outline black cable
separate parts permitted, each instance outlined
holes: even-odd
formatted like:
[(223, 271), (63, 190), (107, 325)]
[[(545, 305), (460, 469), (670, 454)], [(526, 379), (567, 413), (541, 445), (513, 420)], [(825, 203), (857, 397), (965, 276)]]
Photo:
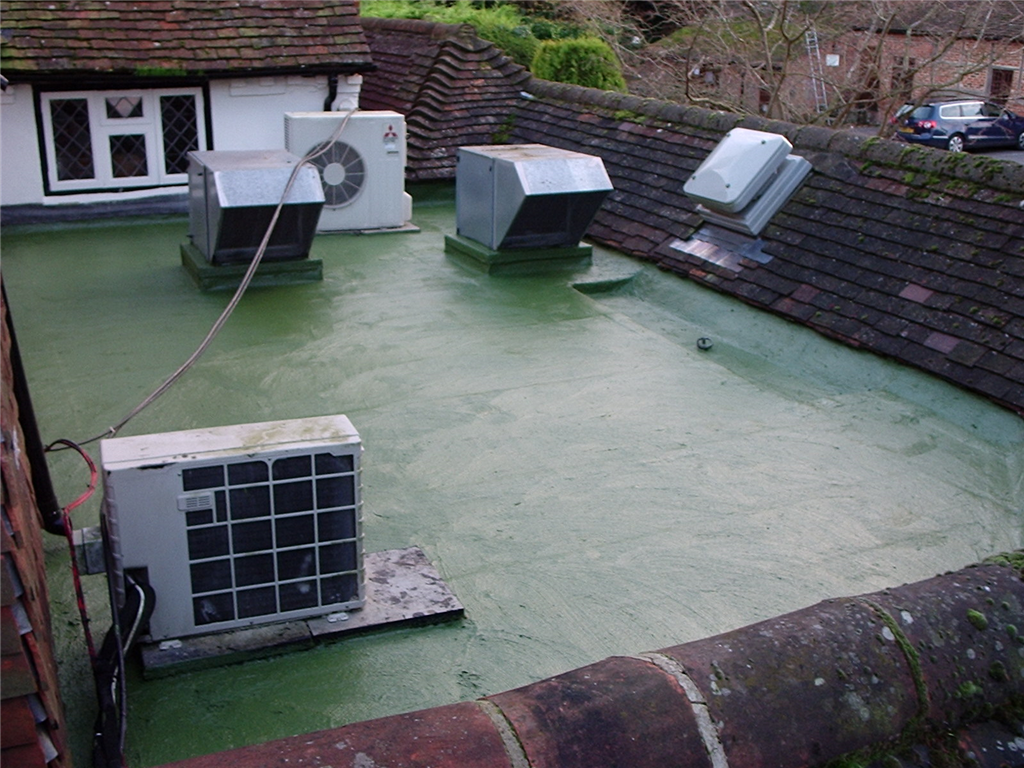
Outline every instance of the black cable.
[[(95, 673), (99, 709), (94, 729), (93, 752), (93, 768), (123, 768), (127, 727), (127, 705), (125, 671), (125, 660), (141, 629), (147, 623), (155, 605), (155, 593), (149, 586), (135, 581), (129, 576), (125, 576), (125, 600), (123, 606), (112, 611), (115, 619), (105, 638), (97, 657)], [(111, 589), (112, 600), (116, 599), (115, 590)]]

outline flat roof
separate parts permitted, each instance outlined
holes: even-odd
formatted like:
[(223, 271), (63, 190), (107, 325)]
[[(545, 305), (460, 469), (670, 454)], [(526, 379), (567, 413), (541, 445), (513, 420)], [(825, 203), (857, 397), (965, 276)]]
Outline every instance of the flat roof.
[[(359, 636), (270, 659), (155, 680), (129, 679), (128, 763), (141, 767), (352, 722), (497, 693), (617, 654), (633, 654), (705, 637), (838, 596), (859, 594), (933, 576), (1024, 545), (1021, 525), (1024, 422), (1007, 410), (927, 375), (827, 340), (814, 332), (607, 249), (597, 248), (589, 270), (492, 277), (447, 257), (443, 237), (454, 233), (454, 187), (413, 187), (415, 233), (316, 236), (311, 255), (324, 261), (323, 282), (251, 290), (196, 368), (120, 433), (128, 435), (341, 413), (351, 419), (363, 441), (364, 528), (367, 552), (419, 546), (466, 609), (459, 622)], [(43, 439), (85, 440), (114, 424), (192, 353), (231, 296), (197, 291), (179, 262), (188, 220), (172, 216), (4, 229), (3, 277)], [(47, 538), (57, 644), (74, 753), (88, 755), (94, 697), (62, 540)], [(60, 499), (77, 497), (87, 477), (79, 459), (66, 452), (52, 456), (51, 466)], [(94, 634), (107, 622), (103, 578), (86, 577)], [(75, 514), (76, 527), (96, 524), (96, 500)]]

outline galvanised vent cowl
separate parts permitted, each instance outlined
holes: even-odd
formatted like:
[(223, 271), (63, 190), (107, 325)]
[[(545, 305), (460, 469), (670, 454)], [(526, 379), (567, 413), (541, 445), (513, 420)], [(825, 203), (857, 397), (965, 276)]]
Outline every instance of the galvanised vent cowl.
[[(190, 152), (189, 185), (190, 240), (208, 262), (215, 265), (249, 262), (253, 259), (296, 165), (301, 162), (301, 158), (284, 150), (218, 150)], [(288, 195), (263, 259), (268, 260), (305, 259), (308, 255), (325, 199), (316, 168), (306, 166), (301, 169)]]
[(613, 188), (600, 157), (538, 144), (490, 145), (459, 148), (456, 178), (456, 219), (458, 234), (494, 250), (549, 248), (577, 245), (607, 195)]

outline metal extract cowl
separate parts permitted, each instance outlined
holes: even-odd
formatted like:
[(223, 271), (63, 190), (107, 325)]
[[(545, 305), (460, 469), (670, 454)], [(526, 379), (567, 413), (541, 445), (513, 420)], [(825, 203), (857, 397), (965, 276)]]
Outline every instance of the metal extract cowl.
[(613, 188), (600, 157), (538, 144), (463, 147), (459, 149), (456, 179), (456, 221), (459, 235), (498, 250), (576, 246), (605, 198)]

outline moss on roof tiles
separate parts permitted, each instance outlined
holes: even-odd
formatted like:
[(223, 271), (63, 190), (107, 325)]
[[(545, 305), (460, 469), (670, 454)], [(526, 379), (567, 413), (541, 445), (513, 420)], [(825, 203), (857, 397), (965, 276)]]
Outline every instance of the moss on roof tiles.
[[(290, 0), (286, 3), (237, 0), (233, 4), (183, 0), (149, 2), (80, 0), (46, 3), (5, 0), (0, 3), (0, 24), (4, 29), (2, 53), (6, 76), (28, 73), (60, 74), (163, 71), (204, 72), (277, 68), (350, 66), (359, 69), (370, 69), (372, 62), (354, 2), (338, 2), (326, 9), (318, 0)], [(196, 49), (198, 40), (206, 40), (210, 45)]]

